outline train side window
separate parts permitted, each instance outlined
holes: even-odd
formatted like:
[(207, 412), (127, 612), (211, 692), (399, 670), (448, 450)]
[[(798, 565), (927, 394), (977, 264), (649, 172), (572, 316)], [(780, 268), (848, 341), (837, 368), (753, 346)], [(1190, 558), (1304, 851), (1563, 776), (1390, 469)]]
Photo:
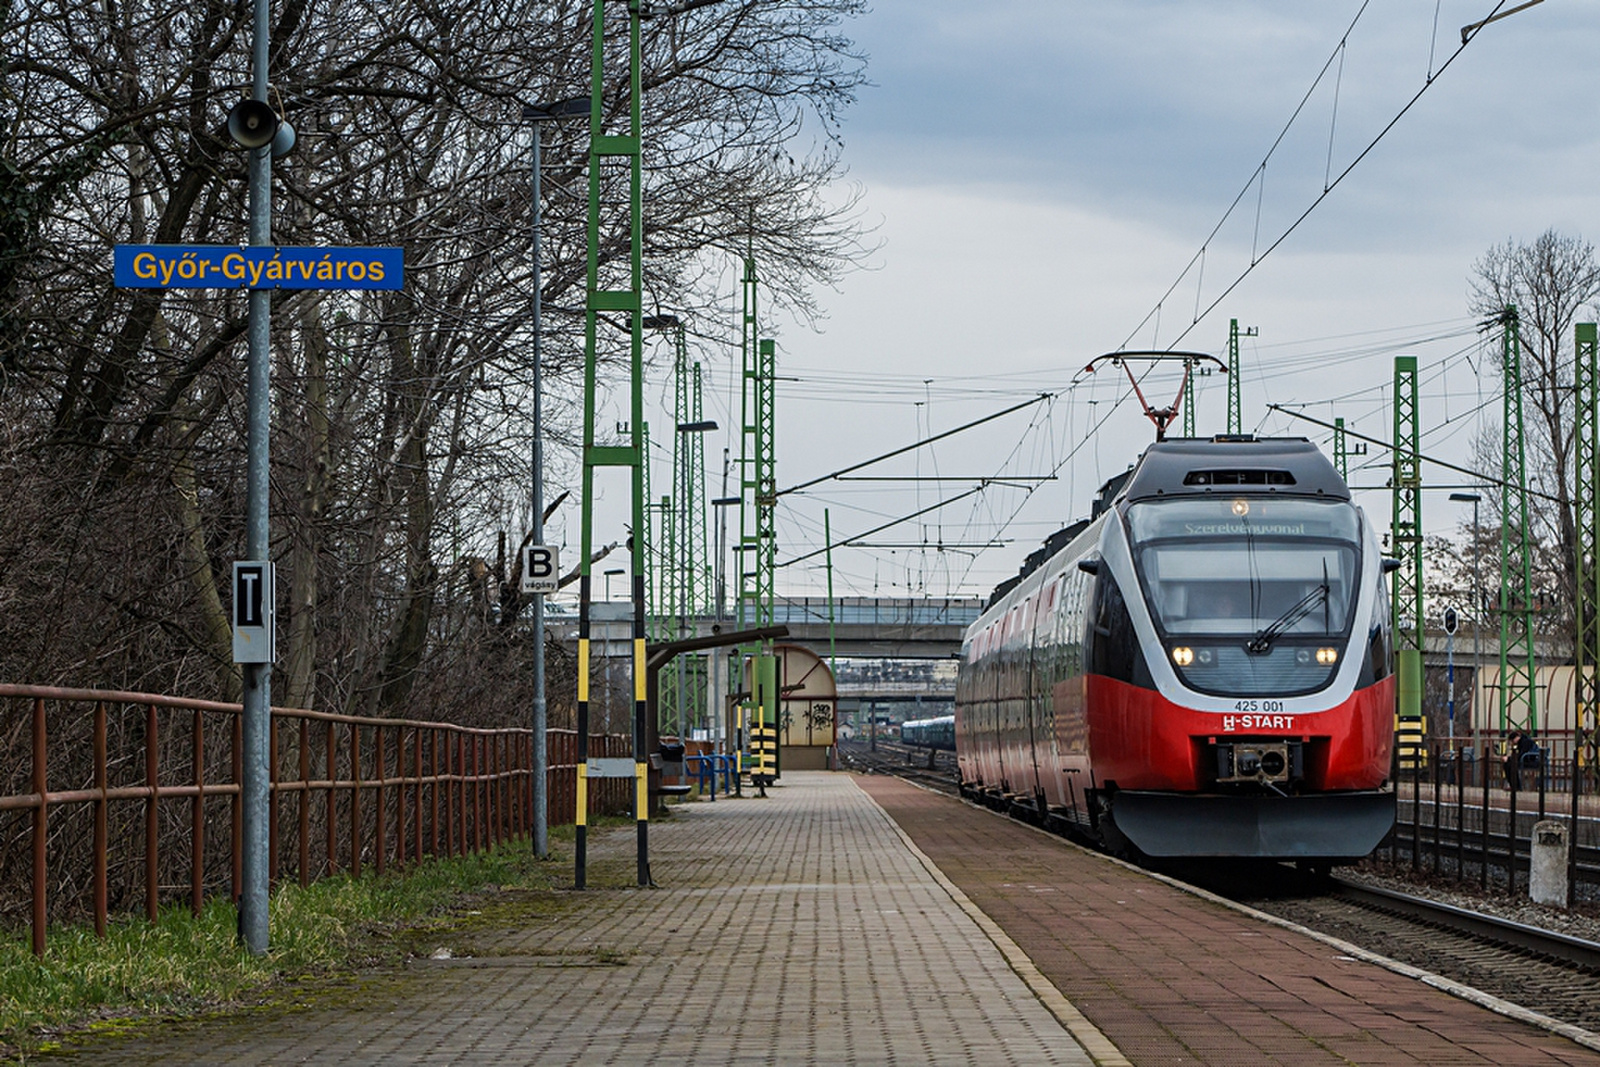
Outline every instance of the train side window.
[(1094, 583), (1095, 603), (1091, 613), (1091, 625), (1086, 634), (1088, 646), (1085, 651), (1089, 672), (1111, 678), (1144, 688), (1155, 688), (1123, 595), (1115, 577), (1103, 570)]

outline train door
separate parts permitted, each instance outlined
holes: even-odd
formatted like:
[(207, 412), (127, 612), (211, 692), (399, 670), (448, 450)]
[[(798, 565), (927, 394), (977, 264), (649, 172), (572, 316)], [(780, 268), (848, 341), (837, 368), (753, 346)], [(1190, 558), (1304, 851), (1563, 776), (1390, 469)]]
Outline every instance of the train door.
[(1031, 607), (1028, 622), (1028, 661), (1025, 694), (1027, 756), (1031, 779), (1029, 793), (1034, 798), (1042, 816), (1047, 803), (1043, 768), (1049, 767), (1048, 734), (1048, 688), (1050, 644), (1049, 627), (1055, 605), (1056, 589), (1054, 581), (1046, 581), (1030, 601)]
[(1060, 615), (1059, 638), (1061, 642), (1062, 668), (1052, 693), (1057, 768), (1064, 781), (1065, 791), (1064, 803), (1076, 823), (1087, 828), (1088, 818), (1084, 790), (1088, 781), (1087, 718), (1084, 649), (1084, 639), (1093, 578), (1073, 566), (1066, 575), (1064, 601)]
[(1049, 580), (1045, 604), (1036, 633), (1036, 657), (1039, 673), (1034, 686), (1037, 715), (1035, 731), (1036, 758), (1041, 788), (1048, 806), (1061, 807), (1067, 805), (1066, 785), (1056, 733), (1055, 694), (1065, 668), (1062, 620), (1067, 609), (1068, 583), (1066, 576), (1057, 573)]
[(983, 783), (987, 788), (1000, 789), (1003, 777), (1000, 755), (1000, 719), (1005, 628), (1003, 616), (990, 625), (989, 629), (980, 706), (983, 712), (981, 737), (982, 771)]

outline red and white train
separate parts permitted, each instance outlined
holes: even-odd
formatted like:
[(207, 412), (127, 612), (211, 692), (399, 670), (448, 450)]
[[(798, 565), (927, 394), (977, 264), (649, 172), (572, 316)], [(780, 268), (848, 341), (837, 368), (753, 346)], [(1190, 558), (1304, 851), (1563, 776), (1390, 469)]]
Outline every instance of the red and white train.
[(1295, 859), (1316, 866), (1354, 860), (1372, 851), (1394, 823), (1395, 803), (1390, 778), (1395, 688), (1391, 673), (1390, 604), (1377, 535), (1331, 463), (1309, 440), (1232, 437), (1157, 441), (1132, 471), (1103, 489), (1095, 516), (1053, 537), (966, 632), (956, 702), (956, 744), (966, 794), (1135, 855)]

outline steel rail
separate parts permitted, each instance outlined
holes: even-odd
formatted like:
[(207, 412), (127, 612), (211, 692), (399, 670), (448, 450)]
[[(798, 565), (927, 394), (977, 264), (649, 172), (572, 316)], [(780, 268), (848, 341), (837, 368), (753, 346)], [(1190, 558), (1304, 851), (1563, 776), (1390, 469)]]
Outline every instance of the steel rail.
[(1600, 943), (1590, 941), (1391, 890), (1358, 884), (1334, 875), (1333, 880), (1337, 895), (1365, 907), (1388, 912), (1564, 962), (1600, 974)]

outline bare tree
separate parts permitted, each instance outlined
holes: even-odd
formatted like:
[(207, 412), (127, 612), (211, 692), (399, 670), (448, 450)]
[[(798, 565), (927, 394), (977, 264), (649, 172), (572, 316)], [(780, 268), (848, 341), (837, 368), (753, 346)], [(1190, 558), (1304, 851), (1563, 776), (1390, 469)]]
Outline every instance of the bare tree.
[[(434, 0), (289, 0), (273, 28), (272, 97), (301, 133), (296, 152), (275, 166), (274, 238), (282, 244), (404, 246), (408, 285), (402, 293), (275, 293), (274, 547), (282, 590), (284, 695), (293, 702), (387, 711), (426, 702), (430, 713), (493, 719), (493, 694), (519, 671), (517, 599), (499, 595), (505, 568), (468, 565), (492, 557), (495, 533), (525, 519), (525, 458), (532, 433), (570, 444), (580, 377), (585, 235), (586, 128), (552, 127), (546, 143), (545, 267), (547, 427), (529, 422), (527, 135), (519, 105), (589, 91), (589, 5), (562, 0), (443, 5)], [(109, 282), (110, 246), (120, 242), (236, 243), (244, 237), (244, 159), (218, 136), (221, 118), (247, 82), (247, 7), (215, 0), (191, 3), (40, 1), (0, 7), (0, 389), (6, 407), (0, 492), (26, 500), (28, 524), (0, 521), (0, 603), (51, 621), (0, 652), (0, 675), (215, 693), (235, 691), (217, 577), (242, 546), (242, 351), (245, 309), (241, 293), (118, 291)], [(728, 256), (753, 250), (778, 301), (813, 314), (815, 286), (832, 284), (862, 251), (850, 200), (829, 192), (841, 172), (837, 120), (863, 79), (864, 62), (841, 30), (863, 0), (687, 0), (646, 24), (646, 300), (707, 319), (730, 298), (715, 283)], [(608, 70), (602, 106), (608, 131), (626, 121), (625, 70)], [(626, 234), (601, 233), (604, 272), (626, 264)], [(615, 330), (600, 355), (609, 370), (624, 356)]]
[[(1496, 323), (1514, 306), (1519, 322), (1525, 448), (1529, 488), (1554, 500), (1551, 505), (1531, 508), (1538, 602), (1544, 616), (1540, 629), (1548, 633), (1569, 634), (1576, 592), (1576, 532), (1573, 509), (1573, 325), (1586, 310), (1592, 315), (1600, 288), (1600, 267), (1592, 244), (1548, 229), (1531, 243), (1510, 242), (1492, 248), (1472, 266), (1470, 310)], [(1478, 442), (1479, 460), (1492, 462), (1491, 470), (1500, 471), (1498, 440)], [(1491, 503), (1491, 514), (1499, 516), (1498, 501)]]

